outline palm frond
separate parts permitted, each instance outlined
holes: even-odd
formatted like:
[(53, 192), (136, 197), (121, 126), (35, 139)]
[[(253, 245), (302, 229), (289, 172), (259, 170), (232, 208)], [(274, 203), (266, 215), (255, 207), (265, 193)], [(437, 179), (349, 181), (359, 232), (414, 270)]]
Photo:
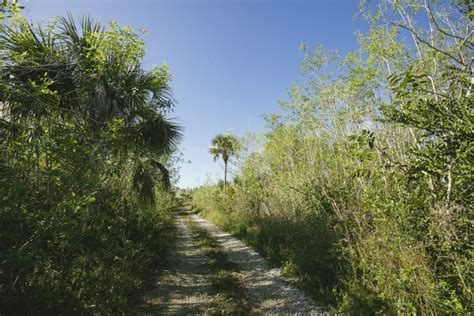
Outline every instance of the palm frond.
[(137, 126), (133, 128), (135, 143), (146, 147), (153, 151), (155, 154), (159, 155), (173, 153), (182, 137), (181, 128), (180, 126), (166, 119), (162, 114), (155, 112), (153, 116), (140, 122)]
[(160, 171), (163, 187), (164, 190), (167, 191), (171, 188), (171, 184), (170, 175), (168, 170), (164, 165), (157, 161), (153, 159), (150, 160), (150, 161), (153, 167), (157, 168)]
[(143, 164), (139, 163), (135, 168), (133, 173), (132, 184), (132, 188), (138, 193), (140, 200), (146, 203), (150, 204), (154, 203), (155, 197), (155, 190), (154, 192), (155, 187), (154, 183), (153, 178), (150, 172)]
[(237, 153), (240, 149), (240, 145), (239, 141), (235, 136), (226, 134), (220, 134), (212, 139), (212, 145), (209, 150), (212, 156), (213, 155), (215, 161), (220, 154), (225, 161), (231, 156)]
[(59, 23), (60, 21), (59, 28), (62, 32), (62, 38), (64, 42), (68, 44), (68, 48), (70, 52), (79, 55), (83, 52), (85, 48), (90, 48), (94, 43), (92, 34), (98, 33), (102, 33), (104, 29), (98, 22), (93, 20), (90, 16), (86, 16), (82, 17), (81, 22), (81, 29), (79, 30), (73, 17), (71, 13), (67, 13), (67, 17), (60, 18)]
[(220, 149), (214, 146), (212, 146), (209, 148), (209, 152), (213, 157), (214, 161), (216, 161), (219, 157), (219, 156), (221, 153)]
[(169, 191), (171, 187), (170, 175), (168, 169), (160, 162), (154, 159), (148, 158), (144, 158), (139, 160), (133, 171), (132, 184), (133, 190), (137, 192), (141, 201), (152, 205), (155, 201), (155, 177), (153, 168), (156, 168), (159, 172), (163, 190), (165, 191)]

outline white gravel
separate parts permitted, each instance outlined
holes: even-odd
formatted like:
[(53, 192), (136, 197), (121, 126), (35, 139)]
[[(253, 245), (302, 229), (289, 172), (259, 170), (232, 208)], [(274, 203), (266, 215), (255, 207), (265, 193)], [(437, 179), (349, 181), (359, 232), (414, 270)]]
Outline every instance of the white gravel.
[(190, 217), (198, 226), (207, 230), (216, 240), (220, 245), (230, 260), (238, 265), (242, 282), (247, 291), (249, 301), (253, 307), (253, 312), (260, 314), (285, 314), (308, 315), (321, 315), (325, 312), (316, 306), (303, 292), (286, 281), (282, 275), (280, 269), (271, 267), (269, 263), (260, 255), (237, 239), (206, 220), (196, 215), (190, 215)]
[[(272, 268), (266, 260), (253, 250), (234, 237), (197, 215), (189, 214), (189, 218), (202, 228), (208, 231), (214, 239), (218, 242), (230, 261), (234, 262), (239, 268), (238, 276), (240, 281), (245, 289), (247, 300), (252, 308), (252, 314), (265, 315), (283, 314), (288, 315), (321, 315), (325, 314), (322, 309), (317, 307), (303, 292), (286, 281), (278, 268)], [(180, 215), (176, 214), (175, 219), (177, 229), (176, 233), (177, 241), (176, 250), (170, 259), (170, 268), (164, 271), (157, 284), (156, 289), (145, 297), (146, 303), (140, 314), (149, 315), (207, 315), (211, 309), (213, 297), (211, 286), (205, 277), (209, 272), (206, 267), (206, 257), (194, 243), (195, 236), (185, 223)]]
[(144, 314), (149, 315), (186, 315), (205, 314), (212, 300), (210, 284), (206, 281), (206, 276), (209, 272), (206, 268), (206, 257), (193, 243), (194, 236), (188, 227), (184, 222), (181, 216), (176, 215), (175, 222), (177, 230), (176, 233), (176, 250), (170, 260), (170, 268), (162, 272), (162, 277), (158, 280), (155, 292), (148, 294), (146, 298), (146, 306)]

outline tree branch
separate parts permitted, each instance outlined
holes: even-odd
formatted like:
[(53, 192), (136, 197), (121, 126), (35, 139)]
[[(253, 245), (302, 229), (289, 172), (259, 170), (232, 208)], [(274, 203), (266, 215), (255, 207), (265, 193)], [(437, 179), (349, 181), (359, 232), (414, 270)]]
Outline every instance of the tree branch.
[(459, 64), (465, 66), (465, 63), (464, 63), (460, 60), (451, 54), (439, 48), (432, 45), (427, 41), (419, 36), (414, 30), (400, 23), (389, 22), (393, 25), (404, 29), (409, 31), (418, 41), (424, 44), (434, 50), (450, 58), (455, 61)]

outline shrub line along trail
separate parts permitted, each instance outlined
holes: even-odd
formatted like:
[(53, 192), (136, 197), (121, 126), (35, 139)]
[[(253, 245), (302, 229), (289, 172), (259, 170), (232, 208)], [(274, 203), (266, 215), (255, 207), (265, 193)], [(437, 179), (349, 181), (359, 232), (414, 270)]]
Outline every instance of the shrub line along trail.
[[(302, 313), (315, 315), (322, 312), (304, 293), (287, 282), (282, 276), (278, 268), (272, 268), (264, 258), (237, 239), (226, 233), (206, 220), (194, 214), (186, 213), (187, 217), (198, 227), (207, 231), (214, 240), (218, 243), (229, 260), (237, 265), (239, 269), (238, 273), (253, 313)], [(183, 220), (183, 216), (176, 214), (175, 218), (177, 230), (177, 247), (172, 259), (170, 270), (164, 272), (158, 283), (156, 292), (151, 294), (147, 300), (149, 304), (157, 306), (162, 314), (173, 314), (204, 313), (209, 310), (212, 299), (212, 290), (206, 276), (205, 257), (193, 242), (196, 237)]]

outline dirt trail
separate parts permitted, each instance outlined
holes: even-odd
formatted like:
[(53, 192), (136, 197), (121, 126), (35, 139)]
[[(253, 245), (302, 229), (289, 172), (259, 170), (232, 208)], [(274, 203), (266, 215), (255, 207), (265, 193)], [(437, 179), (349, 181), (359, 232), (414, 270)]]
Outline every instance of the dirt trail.
[(239, 266), (240, 276), (245, 287), (248, 292), (248, 297), (253, 307), (253, 312), (257, 313), (276, 314), (284, 313), (312, 315), (323, 313), (321, 309), (317, 308), (314, 304), (304, 293), (287, 282), (282, 276), (279, 268), (272, 268), (264, 258), (243, 243), (204, 219), (196, 215), (190, 215), (191, 219), (201, 227), (205, 229), (218, 241), (230, 260)]
[[(230, 261), (238, 265), (239, 269), (239, 276), (245, 288), (246, 295), (254, 313), (261, 314), (286, 314), (315, 315), (323, 313), (303, 292), (291, 285), (283, 278), (279, 269), (271, 267), (264, 258), (238, 240), (197, 215), (189, 214), (189, 218), (200, 227), (208, 231), (211, 235), (220, 245)], [(213, 297), (209, 282), (206, 279), (206, 258), (196, 247), (193, 242), (195, 237), (183, 220), (182, 216), (176, 214), (177, 236), (177, 249), (172, 260), (170, 270), (164, 271), (155, 291), (148, 296), (147, 303), (148, 307), (153, 306), (145, 314), (171, 314), (175, 315), (192, 314), (206, 314), (209, 309)]]
[(183, 220), (182, 216), (176, 215), (175, 220), (177, 229), (176, 236), (176, 251), (170, 261), (169, 269), (163, 271), (162, 275), (157, 284), (157, 289), (146, 297), (147, 305), (147, 312), (144, 314), (175, 315), (201, 314), (205, 313), (212, 299), (210, 292), (210, 285), (206, 280), (206, 276), (208, 272), (205, 265), (206, 259), (202, 252), (194, 246), (193, 241), (195, 237)]

